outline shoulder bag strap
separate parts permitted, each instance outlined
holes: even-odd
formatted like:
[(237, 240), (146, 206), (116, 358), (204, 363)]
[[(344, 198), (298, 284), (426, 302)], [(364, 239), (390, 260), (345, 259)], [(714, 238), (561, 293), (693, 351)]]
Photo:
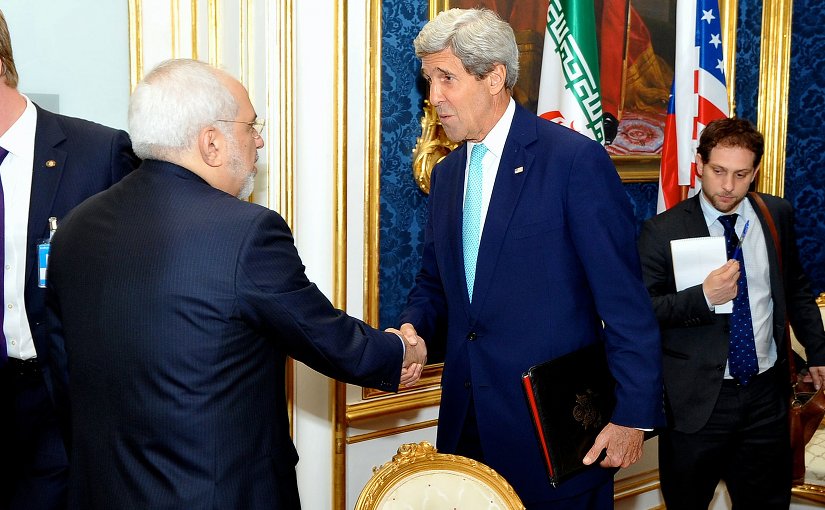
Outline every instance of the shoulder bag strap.
[[(749, 192), (749, 195), (758, 206), (764, 218), (772, 237), (777, 255), (780, 277), (782, 277), (782, 270), (783, 266), (782, 259), (782, 250), (779, 242), (778, 233), (772, 217), (762, 197), (757, 192)], [(796, 384), (796, 369), (793, 348), (791, 344), (789, 325), (786, 313), (785, 336), (785, 341), (788, 353), (788, 361), (792, 384)]]

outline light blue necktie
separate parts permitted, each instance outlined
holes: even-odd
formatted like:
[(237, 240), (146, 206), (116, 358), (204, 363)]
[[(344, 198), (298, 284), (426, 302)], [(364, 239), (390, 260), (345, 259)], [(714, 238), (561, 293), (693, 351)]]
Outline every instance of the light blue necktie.
[[(738, 290), (737, 295), (733, 301), (733, 311), (730, 318), (730, 326), (729, 355), (728, 360), (730, 374), (742, 384), (747, 385), (751, 378), (759, 372), (758, 363), (756, 353), (746, 274), (743, 254), (743, 250), (739, 249), (737, 256), (740, 265), (740, 276), (737, 282)], [(738, 214), (722, 215), (718, 218), (725, 231), (725, 235), (728, 258), (732, 258), (739, 243), (739, 239), (734, 229)]]
[(474, 146), (471, 153), (463, 213), (462, 236), (465, 274), (469, 299), (472, 301), (477, 259), (481, 234), (482, 182), (483, 171), (482, 161), (488, 149), (484, 144), (479, 143)]

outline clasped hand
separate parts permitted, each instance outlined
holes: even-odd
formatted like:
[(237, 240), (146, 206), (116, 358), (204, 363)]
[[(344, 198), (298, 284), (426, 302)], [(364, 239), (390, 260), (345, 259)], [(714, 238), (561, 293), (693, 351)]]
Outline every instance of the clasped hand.
[(427, 359), (427, 350), (425, 342), (417, 333), (414, 327), (410, 323), (406, 323), (401, 326), (400, 330), (393, 328), (387, 328), (386, 331), (394, 333), (400, 336), (406, 345), (405, 354), (402, 366), (400, 384), (406, 387), (409, 387), (417, 383), (420, 378)]
[(738, 290), (737, 284), (740, 274), (739, 262), (735, 260), (728, 260), (724, 265), (710, 273), (703, 282), (703, 291), (708, 300), (711, 305), (717, 305), (729, 302), (736, 297)]

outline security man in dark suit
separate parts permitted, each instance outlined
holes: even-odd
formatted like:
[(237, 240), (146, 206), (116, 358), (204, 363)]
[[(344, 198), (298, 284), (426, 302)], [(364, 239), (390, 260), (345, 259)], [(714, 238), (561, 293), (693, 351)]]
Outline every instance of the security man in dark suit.
[(3, 237), (0, 255), (3, 264), (0, 351), (0, 437), (4, 443), (0, 453), (0, 509), (57, 509), (64, 508), (68, 465), (63, 441), (60, 436), (50, 393), (52, 376), (45, 320), (45, 251), (50, 233), (50, 217), (53, 228), (74, 207), (88, 197), (107, 188), (138, 165), (127, 133), (83, 120), (55, 114), (40, 108), (17, 90), (18, 80), (7, 23), (0, 11), (0, 174), (2, 185), (0, 214)]

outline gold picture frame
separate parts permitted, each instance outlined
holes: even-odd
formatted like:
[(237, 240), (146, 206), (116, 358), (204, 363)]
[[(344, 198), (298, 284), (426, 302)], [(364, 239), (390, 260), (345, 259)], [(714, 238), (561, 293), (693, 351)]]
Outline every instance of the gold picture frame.
[[(429, 191), (429, 177), (433, 167), (454, 148), (459, 145), (447, 139), (431, 105), (426, 100), (421, 122), (423, 130), (414, 150), (413, 176), (420, 189), (426, 193)], [(528, 107), (533, 107), (538, 93), (538, 80), (540, 73), (540, 57), (536, 59), (537, 47), (542, 44), (533, 26), (530, 30), (517, 30), (517, 38), (523, 63), (520, 79), (513, 96)], [(658, 178), (661, 155), (641, 154), (610, 155), (624, 183), (657, 182)], [(734, 75), (736, 11), (736, 0), (720, 0), (721, 19), (725, 49), (725, 72), (728, 79), (728, 99), (730, 112), (734, 112)], [(501, 6), (513, 2), (493, 2), (489, 0), (431, 0), (429, 14), (431, 19), (441, 11), (454, 7), (465, 7), (486, 6), (498, 11), (502, 10)], [(534, 24), (535, 11), (547, 1), (529, 0), (518, 4), (518, 9), (510, 12), (530, 12), (530, 23)], [(498, 12), (505, 20), (509, 19), (509, 13)], [(668, 4), (675, 10), (675, 0), (668, 0)], [(675, 38), (675, 27), (670, 35)], [(624, 99), (624, 87), (622, 87), (622, 99)], [(625, 30), (629, 31), (629, 23)]]

